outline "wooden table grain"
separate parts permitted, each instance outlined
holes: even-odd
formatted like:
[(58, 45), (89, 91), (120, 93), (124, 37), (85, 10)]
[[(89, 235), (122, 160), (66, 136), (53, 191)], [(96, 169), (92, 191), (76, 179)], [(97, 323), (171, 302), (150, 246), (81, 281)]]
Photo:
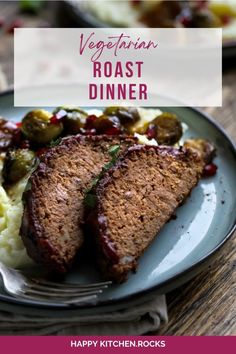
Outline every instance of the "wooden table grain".
[[(236, 232), (216, 256), (212, 264), (197, 276), (186, 284), (167, 294), (167, 299), (169, 318), (168, 324), (162, 327), (159, 331), (151, 334), (162, 335), (236, 335), (236, 236)], [(223, 82), (223, 104), (222, 108), (206, 108), (204, 109), (221, 124), (232, 138), (236, 141), (236, 59), (224, 63)], [(10, 86), (13, 82), (13, 39), (11, 35), (5, 33), (4, 28), (0, 30), (0, 64), (7, 77)], [(22, 18), (25, 26), (36, 26), (41, 25), (50, 20), (47, 12), (42, 12), (39, 16), (35, 17), (17, 14), (17, 4), (13, 2), (1, 2), (0, 4), (0, 17), (2, 17), (9, 23), (17, 16)]]

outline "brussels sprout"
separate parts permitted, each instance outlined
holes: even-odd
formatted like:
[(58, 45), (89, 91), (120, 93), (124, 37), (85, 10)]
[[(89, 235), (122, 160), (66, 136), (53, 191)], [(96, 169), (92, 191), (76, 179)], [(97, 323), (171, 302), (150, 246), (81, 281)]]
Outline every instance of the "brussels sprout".
[(99, 116), (94, 122), (93, 125), (96, 130), (97, 133), (100, 134), (107, 134), (107, 132), (115, 130), (116, 132), (114, 135), (121, 132), (121, 128), (119, 119), (115, 116), (107, 116), (103, 114), (104, 115)]
[(174, 144), (178, 142), (182, 136), (183, 132), (181, 123), (178, 119), (176, 115), (171, 113), (166, 112), (161, 114), (161, 115), (154, 119), (153, 123), (157, 125), (157, 135), (156, 137), (159, 144), (173, 145)]
[(66, 133), (71, 134), (76, 134), (80, 133), (82, 128), (84, 128), (85, 123), (86, 121), (86, 117), (88, 116), (82, 116), (80, 113), (74, 112), (70, 113), (68, 113), (66, 117), (63, 120), (64, 126)]
[(64, 111), (65, 112), (65, 116), (63, 118), (63, 123), (65, 131), (68, 134), (77, 134), (81, 132), (82, 131), (80, 130), (84, 128), (86, 121), (87, 116), (88, 118), (88, 113), (77, 107), (62, 106), (57, 108), (56, 108), (52, 114), (56, 114), (60, 112), (60, 111)]
[(216, 154), (216, 149), (214, 145), (210, 142), (208, 140), (202, 139), (187, 139), (184, 143), (184, 145), (183, 146), (188, 149), (190, 149), (197, 154), (203, 159), (206, 164), (207, 164), (211, 163)]
[(183, 133), (182, 128), (181, 122), (178, 120), (176, 115), (168, 112), (165, 112), (158, 116), (152, 121), (148, 123), (139, 129), (138, 132), (141, 134), (146, 134), (149, 138), (153, 138), (156, 139), (159, 144), (164, 145), (173, 145), (179, 141)]
[(28, 149), (13, 149), (8, 151), (4, 162), (3, 173), (4, 182), (7, 184), (16, 183), (32, 170), (33, 167), (36, 161), (34, 152)]
[(104, 111), (104, 115), (111, 116), (115, 116), (119, 118), (120, 122), (123, 126), (128, 128), (133, 125), (138, 121), (140, 120), (140, 116), (138, 110), (134, 107), (122, 107), (116, 106), (118, 107), (114, 107), (110, 106), (112, 107), (107, 107)]
[(89, 115), (85, 111), (78, 107), (68, 106), (64, 105), (66, 106), (60, 106), (54, 109), (53, 114), (55, 114), (61, 111), (65, 111), (67, 113), (71, 113), (76, 112), (86, 116)]
[(63, 128), (63, 123), (58, 120), (55, 122), (51, 123), (52, 114), (44, 110), (33, 110), (26, 115), (23, 119), (21, 129), (22, 133), (32, 142), (38, 144), (47, 144), (56, 139), (62, 132)]

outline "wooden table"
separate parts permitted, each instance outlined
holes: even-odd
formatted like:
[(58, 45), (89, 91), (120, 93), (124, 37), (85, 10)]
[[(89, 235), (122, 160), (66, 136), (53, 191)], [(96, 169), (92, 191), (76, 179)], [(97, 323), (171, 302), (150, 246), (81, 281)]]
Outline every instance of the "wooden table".
[[(235, 270), (236, 264), (236, 234), (235, 234), (218, 254), (212, 265), (192, 280), (183, 286), (167, 294), (167, 298), (169, 317), (169, 323), (158, 331), (157, 335), (236, 335), (236, 274)], [(223, 108), (209, 108), (205, 110), (213, 116), (226, 130), (232, 138), (236, 140), (236, 64), (236, 60), (229, 62), (224, 70), (223, 81)], [(0, 63), (7, 76), (9, 84), (13, 83), (13, 37), (5, 34), (0, 32)], [(17, 4), (13, 2), (0, 2), (0, 15), (11, 21), (17, 14)], [(37, 26), (51, 19), (47, 12), (42, 12), (36, 17), (21, 15), (25, 26)]]

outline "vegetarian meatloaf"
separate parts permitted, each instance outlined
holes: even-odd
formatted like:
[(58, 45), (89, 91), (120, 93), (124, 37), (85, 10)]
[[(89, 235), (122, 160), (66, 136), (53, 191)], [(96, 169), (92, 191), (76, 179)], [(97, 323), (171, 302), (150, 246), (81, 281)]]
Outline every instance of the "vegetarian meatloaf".
[(160, 230), (173, 215), (176, 209), (187, 197), (200, 178), (205, 164), (204, 160), (190, 149), (169, 147), (143, 146), (137, 145), (130, 148), (120, 157), (116, 163), (103, 177), (99, 182), (94, 192), (96, 200), (96, 206), (90, 212), (87, 219), (88, 228), (95, 239), (98, 258), (98, 263), (104, 278), (118, 282), (122, 282), (126, 280), (129, 271), (136, 271), (137, 261)]
[(37, 262), (46, 266), (48, 270), (64, 273), (68, 270), (84, 240), (81, 226), (84, 217), (83, 202), (85, 192), (91, 185), (94, 179), (102, 170), (103, 166), (111, 160), (110, 148), (115, 145), (121, 146), (121, 151), (135, 142), (135, 138), (100, 136), (89, 137), (79, 135), (63, 139), (59, 145), (51, 149), (45, 154), (36, 170), (30, 177), (28, 187), (23, 196), (24, 204), (24, 211), (21, 229), (21, 236), (30, 257)]

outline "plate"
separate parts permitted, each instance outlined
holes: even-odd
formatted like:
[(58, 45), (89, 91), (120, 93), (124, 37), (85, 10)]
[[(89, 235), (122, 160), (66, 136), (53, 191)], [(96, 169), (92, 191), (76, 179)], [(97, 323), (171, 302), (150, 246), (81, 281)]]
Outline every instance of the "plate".
[[(104, 308), (109, 309), (121, 308), (129, 303), (139, 303), (158, 294), (166, 292), (184, 283), (198, 273), (212, 258), (221, 247), (230, 237), (235, 229), (236, 219), (236, 200), (235, 191), (236, 169), (236, 147), (220, 126), (205, 114), (195, 109), (187, 107), (170, 108), (160, 107), (164, 110), (176, 113), (189, 128), (185, 133), (184, 138), (193, 137), (199, 137), (208, 139), (214, 143), (217, 148), (217, 157), (214, 162), (218, 165), (218, 171), (216, 176), (201, 180), (188, 199), (186, 203), (177, 210), (177, 219), (168, 222), (141, 258), (136, 273), (130, 275), (128, 281), (123, 284), (110, 286), (103, 294), (99, 295), (98, 303), (94, 309), (83, 307), (78, 311), (104, 311)], [(65, 280), (69, 282), (82, 283), (101, 280), (92, 262), (81, 260), (68, 275)], [(33, 108), (13, 108), (13, 92), (7, 92), (0, 95), (0, 116), (17, 121), (21, 120), (24, 114)], [(32, 306), (39, 308), (48, 307), (52, 309), (57, 305), (46, 305), (40, 302), (15, 299), (6, 295), (0, 286), (0, 299), (5, 302)], [(65, 305), (59, 306), (66, 309)]]
[[(79, 4), (74, 5), (74, 1), (70, 0), (64, 0), (58, 2), (54, 4), (55, 8), (54, 9), (57, 15), (58, 26), (63, 27), (69, 27), (90, 28), (94, 28), (109, 27), (111, 26), (103, 22), (96, 18), (93, 14), (88, 11), (84, 11)], [(231, 38), (233, 39), (228, 39), (223, 42), (223, 49), (222, 53), (223, 55), (223, 59), (231, 58), (236, 56), (236, 38)]]

